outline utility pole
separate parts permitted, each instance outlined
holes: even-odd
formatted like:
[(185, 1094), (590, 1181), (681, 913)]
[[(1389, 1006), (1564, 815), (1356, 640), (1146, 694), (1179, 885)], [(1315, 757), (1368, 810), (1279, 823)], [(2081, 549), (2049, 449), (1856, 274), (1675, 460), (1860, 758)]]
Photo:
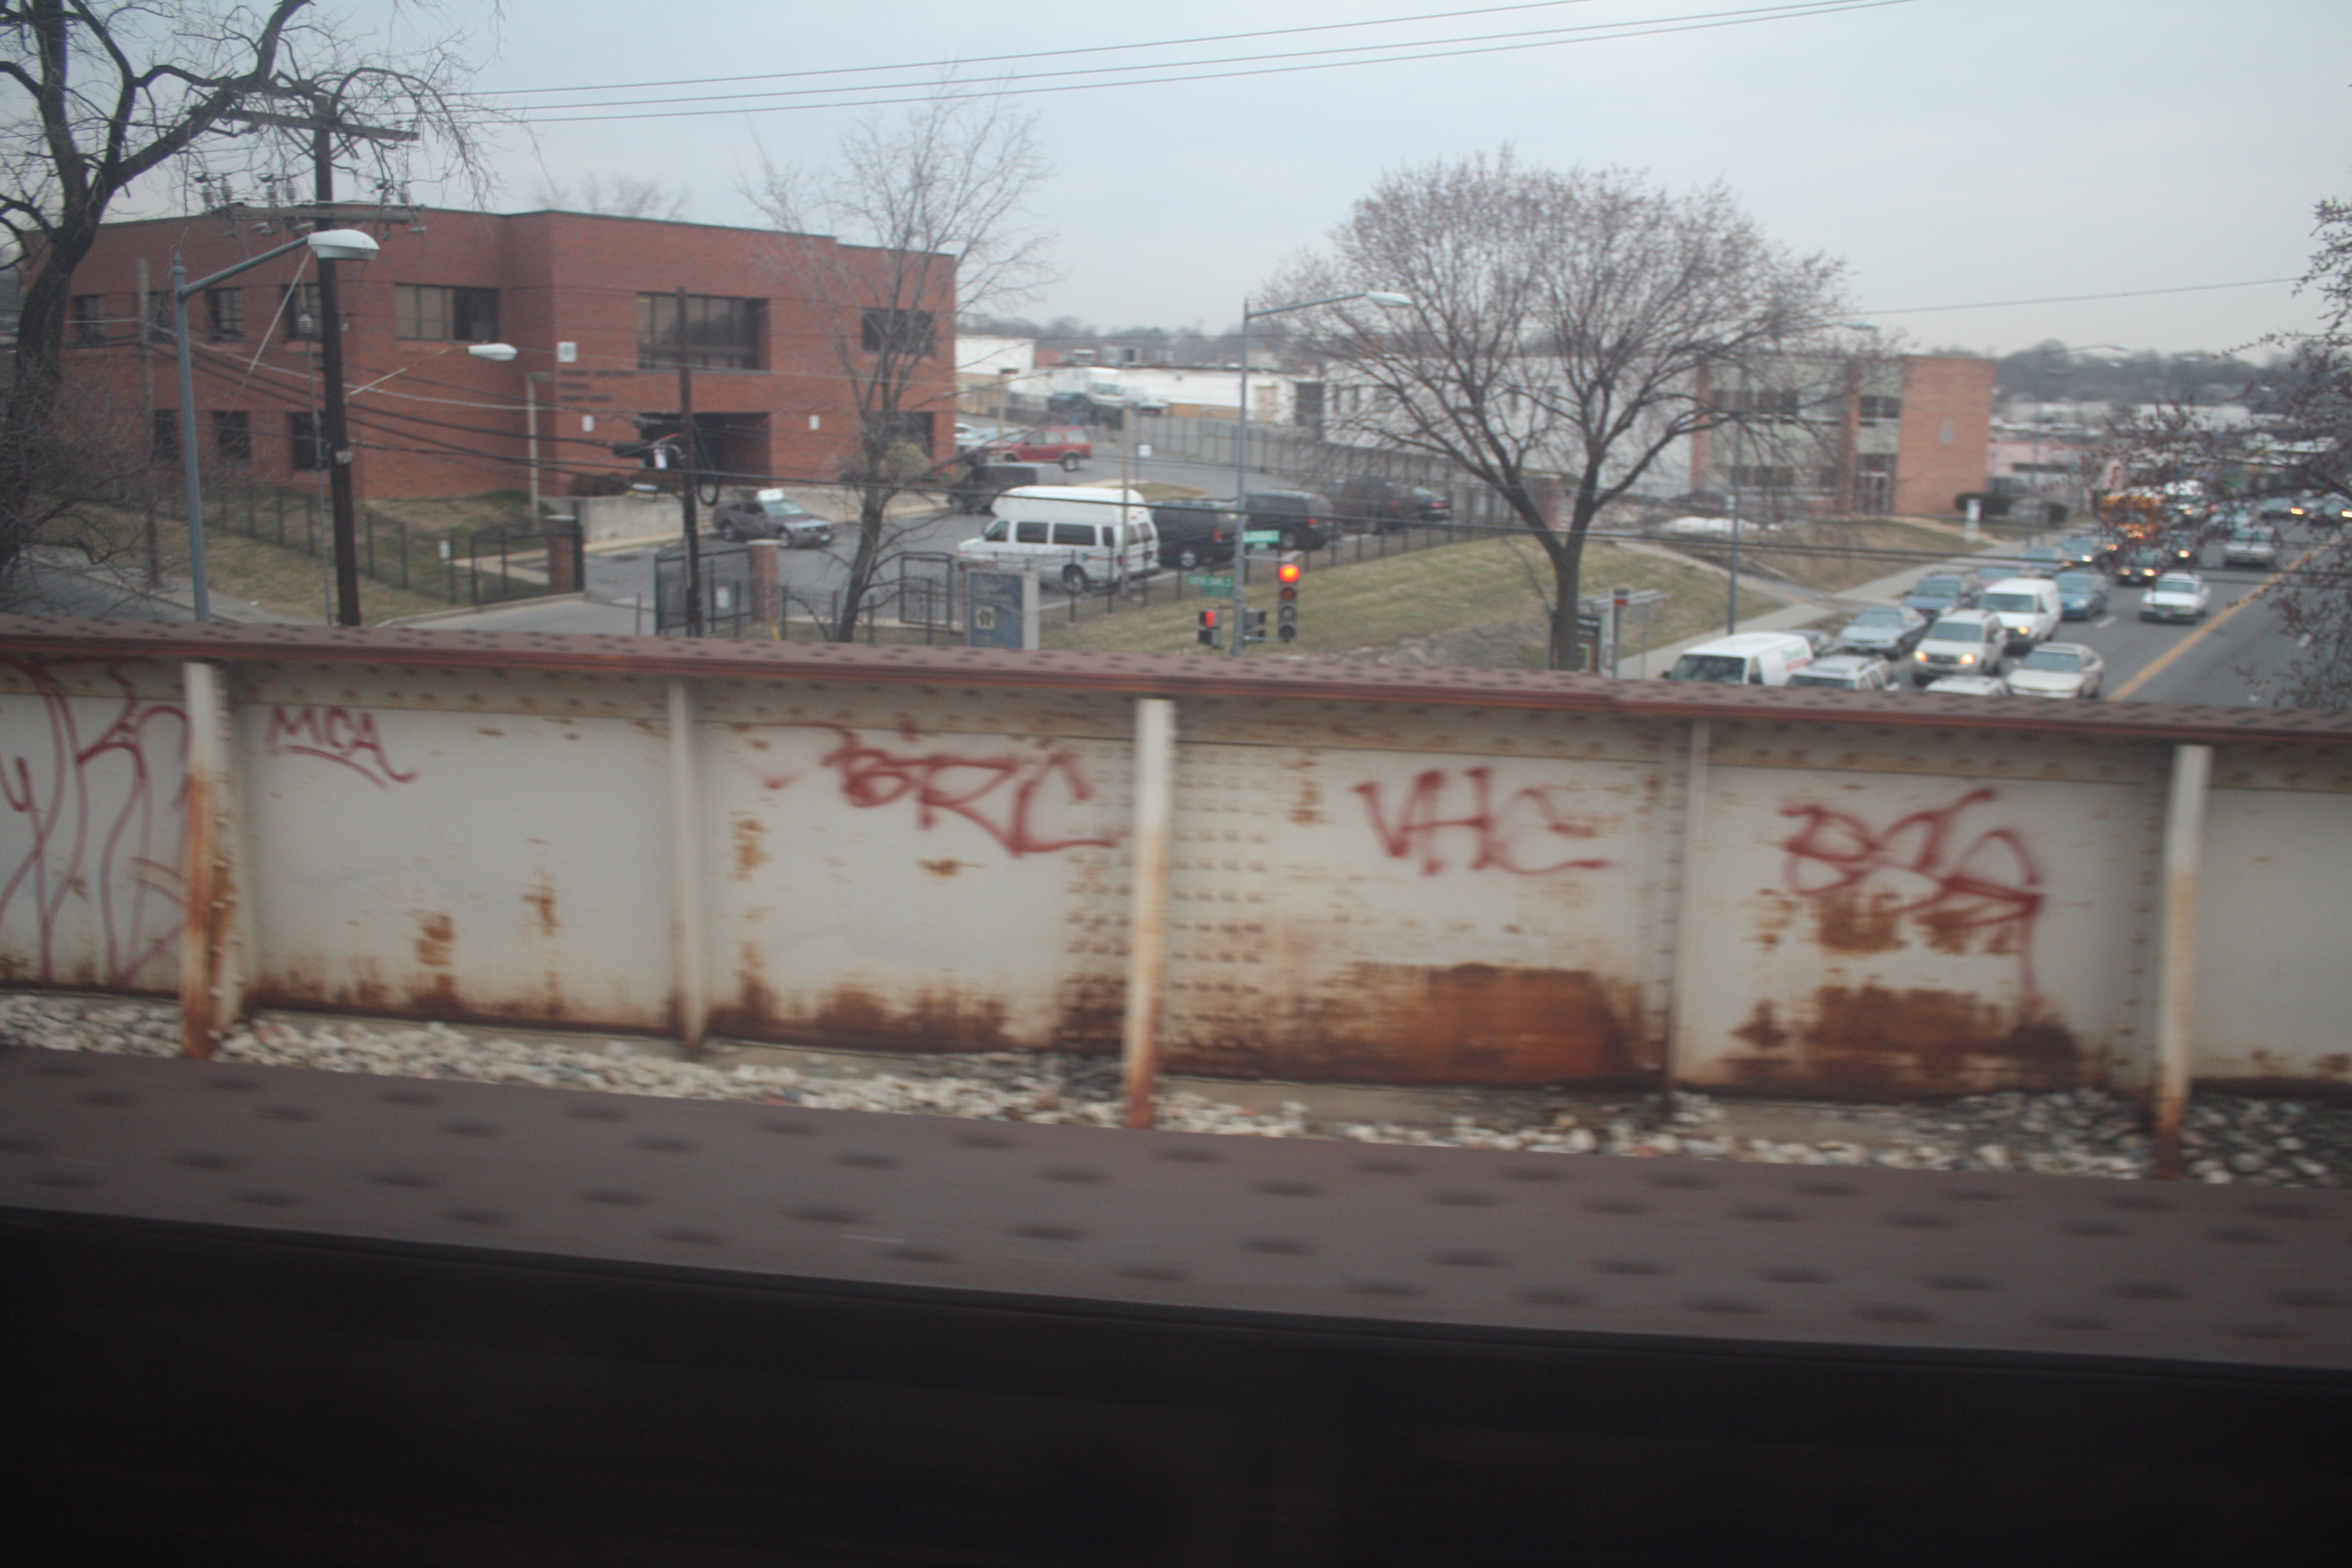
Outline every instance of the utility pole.
[(683, 551), (686, 574), (688, 636), (699, 637), (705, 634), (698, 531), (697, 488), (698, 474), (693, 406), (691, 370), (688, 351), (687, 317), (688, 297), (682, 283), (676, 289), (680, 416), (682, 430), (682, 489)]
[[(329, 480), (336, 588), (336, 624), (348, 626), (361, 626), (352, 447), (348, 432), (337, 262), (318, 258), (320, 315), (318, 325), (323, 386), (323, 428), (320, 433)], [(387, 142), (418, 140), (415, 132), (355, 125), (341, 120), (336, 92), (314, 83), (273, 90), (273, 96), (308, 100), (308, 117), (247, 110), (226, 115), (226, 119), (310, 132), (314, 182), (313, 228), (321, 231), (336, 227), (332, 159), (337, 137)]]

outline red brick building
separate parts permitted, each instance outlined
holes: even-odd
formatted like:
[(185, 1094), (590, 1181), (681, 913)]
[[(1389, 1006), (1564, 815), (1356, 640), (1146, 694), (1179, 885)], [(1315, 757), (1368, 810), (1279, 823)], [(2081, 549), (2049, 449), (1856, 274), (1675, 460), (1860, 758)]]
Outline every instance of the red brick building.
[(1701, 395), (1746, 410), (1750, 421), (1740, 429), (1703, 432), (1693, 438), (1692, 489), (1739, 493), (1746, 504), (1778, 501), (1790, 512), (1879, 512), (1934, 516), (1957, 512), (1958, 496), (1988, 489), (1995, 365), (1989, 358), (1919, 355), (1866, 358), (1790, 355), (1765, 359), (1745, 370), (1702, 377)]
[[(425, 209), (413, 222), (360, 223), (382, 243), (378, 258), (339, 269), (356, 486), (362, 498), (449, 496), (527, 489), (526, 403), (536, 399), (541, 487), (549, 496), (640, 474), (639, 447), (677, 431), (679, 289), (703, 462), (739, 481), (831, 482), (858, 438), (853, 371), (870, 364), (877, 334), (895, 331), (934, 344), (903, 405), (902, 433), (938, 458), (950, 454), (954, 402), (952, 264), (943, 258), (906, 258), (824, 237), (665, 221), (547, 211), (502, 215)], [(309, 486), (318, 478), (319, 330), (314, 267), (301, 251), (241, 275), (189, 303), (200, 440), (215, 469), (244, 470), (255, 483)], [(169, 282), (175, 250), (196, 279), (283, 242), (248, 215), (110, 224), (76, 275), (66, 374), (109, 384), (127, 405), (152, 402), (157, 447), (175, 451), (178, 437)], [(511, 363), (489, 363), (464, 353), (468, 343), (495, 342), (519, 350)]]

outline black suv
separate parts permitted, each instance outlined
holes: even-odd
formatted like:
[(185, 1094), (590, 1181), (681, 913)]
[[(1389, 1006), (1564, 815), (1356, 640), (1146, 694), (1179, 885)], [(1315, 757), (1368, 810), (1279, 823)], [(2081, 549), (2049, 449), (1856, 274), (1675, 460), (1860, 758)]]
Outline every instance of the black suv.
[(1162, 567), (1188, 570), (1205, 563), (1229, 562), (1234, 553), (1236, 521), (1231, 503), (1202, 498), (1182, 498), (1157, 503), (1150, 511), (1158, 536), (1160, 563)]
[(965, 470), (947, 493), (952, 511), (962, 514), (992, 514), (995, 497), (1011, 489), (1039, 484), (1041, 472), (1035, 466), (1016, 464), (990, 464), (974, 462), (967, 465)]
[(1337, 528), (1338, 510), (1328, 498), (1309, 490), (1282, 490), (1248, 493), (1243, 500), (1250, 531), (1279, 531), (1282, 549), (1313, 551), (1327, 547), (1330, 531)]
[(1388, 531), (1412, 524), (1443, 522), (1450, 519), (1450, 505), (1444, 497), (1428, 489), (1370, 476), (1349, 479), (1337, 494), (1342, 528), (1355, 531)]

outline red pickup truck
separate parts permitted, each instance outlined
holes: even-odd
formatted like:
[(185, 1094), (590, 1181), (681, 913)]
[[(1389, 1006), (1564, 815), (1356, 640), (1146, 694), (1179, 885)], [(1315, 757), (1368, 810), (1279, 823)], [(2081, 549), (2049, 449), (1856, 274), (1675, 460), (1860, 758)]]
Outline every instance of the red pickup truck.
[(1045, 426), (1014, 432), (990, 442), (989, 448), (995, 461), (1056, 462), (1066, 471), (1074, 471), (1093, 456), (1093, 447), (1083, 426)]

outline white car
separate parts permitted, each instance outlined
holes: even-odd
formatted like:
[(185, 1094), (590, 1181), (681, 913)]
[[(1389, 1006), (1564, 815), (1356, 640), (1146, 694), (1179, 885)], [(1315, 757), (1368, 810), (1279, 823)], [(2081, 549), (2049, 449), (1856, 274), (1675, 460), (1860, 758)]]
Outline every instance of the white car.
[(2172, 572), (2160, 574), (2144, 594), (2137, 615), (2143, 620), (2196, 621), (2209, 613), (2211, 588), (2198, 575), (2190, 573)]
[(2051, 641), (2035, 649), (2011, 668), (2006, 679), (2009, 691), (2019, 695), (2058, 699), (2090, 698), (2099, 695), (2105, 665), (2097, 652), (2085, 645)]
[(1811, 665), (1790, 674), (1786, 684), (1793, 688), (1817, 688), (1859, 690), (1885, 690), (1896, 688), (1900, 679), (1893, 665), (1884, 658), (1864, 655), (1838, 655), (1815, 660)]
[(2006, 681), (1998, 677), (1979, 676), (1947, 676), (1932, 680), (1926, 689), (1930, 693), (1989, 696), (2008, 694), (2010, 689)]

